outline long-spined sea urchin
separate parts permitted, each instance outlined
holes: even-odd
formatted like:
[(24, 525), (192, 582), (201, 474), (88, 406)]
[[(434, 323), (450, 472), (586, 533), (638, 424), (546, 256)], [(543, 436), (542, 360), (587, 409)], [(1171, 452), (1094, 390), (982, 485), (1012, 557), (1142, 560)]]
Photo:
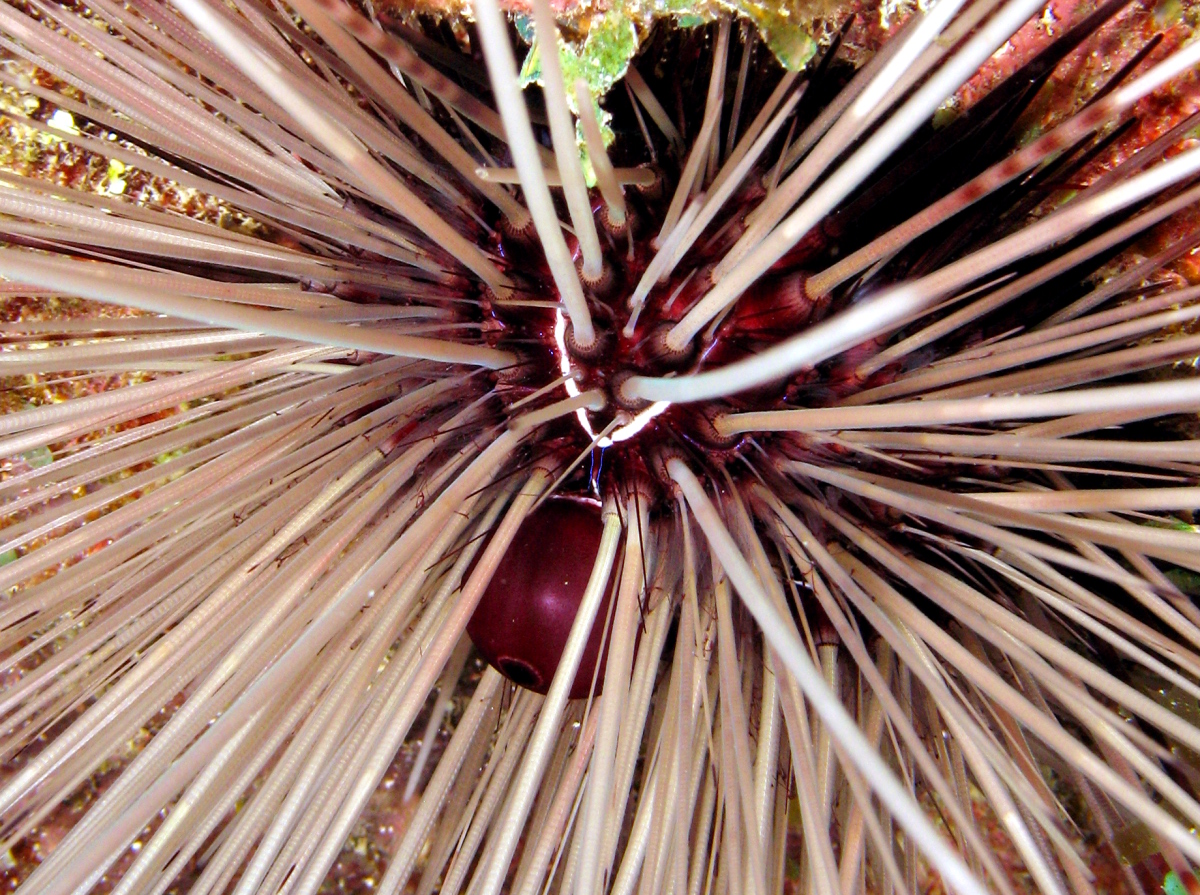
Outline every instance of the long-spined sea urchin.
[[(1200, 567), (1189, 511), (1198, 501), (1196, 289), (1161, 272), (1197, 241), (1188, 213), (1200, 193), (1189, 96), (1200, 49), (1169, 28), (1023, 140), (1046, 83), (1075, 48), (1148, 17), (1111, 2), (1067, 26), (1045, 24), (1042, 0), (939, 0), (852, 74), (832, 45), (808, 76), (782, 73), (730, 18), (693, 31), (656, 30), (607, 105), (617, 140), (607, 149), (588, 80), (566, 80), (550, 5), (531, 4), (541, 100), (532, 115), (516, 69), (509, 24), (494, 0), (477, 4), (477, 31), (399, 39), (339, 0), (275, 4), (96, 0), (86, 8), (35, 1), (0, 8), (0, 46), (40, 74), (0, 79), (72, 117), (71, 143), (223, 203), (258, 223), (252, 232), (14, 174), (0, 175), (0, 267), (10, 295), (75, 296), (148, 312), (113, 319), (89, 305), (72, 317), (6, 323), (3, 375), (37, 374), (44, 389), (134, 372), (117, 388), (0, 416), (6, 527), (0, 530), (0, 646), (7, 658), (0, 813), (6, 843), (23, 843), (118, 759), (84, 814), (24, 880), (25, 892), (317, 891), (404, 744), (422, 741), (378, 890), (772, 892), (790, 875), (802, 891), (912, 891), (924, 861), (958, 894), (1015, 891), (973, 816), (985, 804), (1039, 891), (1095, 891), (1075, 830), (1086, 825), (1132, 861), (1128, 886), (1194, 885), (1198, 728), (1180, 707), (1200, 699), (1200, 615), (1188, 596)], [(544, 697), (471, 666), (467, 626), (506, 624), (475, 612), (494, 572), (560, 564), (578, 581), (578, 612)], [(509, 546), (554, 492), (599, 504), (599, 530), (584, 536), (565, 524), (515, 555)], [(961, 87), (1016, 35), (1053, 26), (1061, 33), (967, 101)], [(608, 652), (592, 700), (568, 700), (589, 631), (599, 621)], [(1121, 250), (1163, 222), (1158, 246), (1133, 260)], [(461, 686), (472, 696), (448, 721), (445, 697)], [(1158, 131), (1139, 123), (1156, 101)]]

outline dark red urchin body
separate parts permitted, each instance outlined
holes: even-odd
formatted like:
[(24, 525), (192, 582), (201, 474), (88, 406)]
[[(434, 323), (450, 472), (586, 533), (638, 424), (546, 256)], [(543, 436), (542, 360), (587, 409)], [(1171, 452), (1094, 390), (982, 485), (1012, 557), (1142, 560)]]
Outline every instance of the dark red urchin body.
[[(559, 498), (549, 500), (525, 520), (492, 578), (466, 630), (482, 656), (509, 679), (527, 688), (543, 694), (548, 690), (582, 598), (600, 544), (601, 532), (600, 507), (592, 501)], [(603, 623), (594, 625), (569, 696), (574, 699), (587, 697), (600, 656)], [(606, 596), (599, 611), (599, 619), (606, 618), (609, 601)], [(602, 659), (599, 677), (604, 676)]]

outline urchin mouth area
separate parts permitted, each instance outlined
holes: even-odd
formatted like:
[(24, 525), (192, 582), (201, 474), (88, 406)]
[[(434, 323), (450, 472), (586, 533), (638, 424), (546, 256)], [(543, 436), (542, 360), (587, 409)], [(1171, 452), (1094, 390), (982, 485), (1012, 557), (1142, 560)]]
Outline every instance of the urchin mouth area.
[(722, 414), (740, 409), (781, 409), (798, 402), (828, 403), (867, 384), (850, 376), (845, 356), (830, 369), (812, 370), (732, 399), (682, 405), (631, 397), (625, 385), (634, 377), (680, 377), (752, 355), (820, 322), (832, 309), (829, 295), (811, 299), (805, 293), (806, 274), (791, 265), (758, 281), (738, 305), (680, 348), (670, 338), (676, 325), (709, 287), (716, 246), (687, 253), (678, 269), (637, 296), (655, 251), (644, 227), (662, 216), (663, 209), (642, 197), (637, 208), (642, 228), (630, 242), (609, 240), (604, 258), (608, 282), (604, 291), (584, 286), (595, 336), (591, 344), (581, 347), (557, 290), (535, 248), (520, 236), (500, 235), (500, 250), (521, 284), (511, 301), (482, 300), (485, 330), (496, 335), (493, 344), (522, 355), (522, 374), (502, 381), (501, 397), (510, 407), (536, 399), (573, 398), (592, 390), (605, 395), (603, 409), (577, 409), (565, 431), (567, 449), (576, 454), (595, 448), (606, 452), (606, 464), (644, 469), (643, 458), (672, 446), (702, 457), (714, 467), (725, 466), (742, 452), (745, 438), (720, 432), (715, 424)]
[[(637, 327), (632, 336), (624, 334), (611, 307), (593, 316), (597, 335), (592, 345), (581, 349), (574, 340), (571, 323), (561, 309), (555, 309), (550, 339), (535, 365), (546, 367), (544, 374), (532, 379), (544, 381), (560, 378), (567, 396), (574, 397), (594, 388), (605, 395), (605, 407), (599, 410), (580, 409), (575, 412), (576, 441), (601, 449), (623, 445), (643, 451), (654, 444), (669, 439), (704, 445), (712, 431), (711, 421), (687, 410), (671, 413), (672, 404), (666, 401), (650, 402), (628, 398), (622, 387), (634, 375), (663, 376), (677, 371), (679, 358), (698, 357), (701, 352), (689, 351), (665, 358), (648, 348), (655, 343), (656, 331), (648, 327)], [(658, 335), (665, 329), (666, 324), (655, 324)], [(731, 450), (737, 445), (722, 443), (722, 449)]]
[[(634, 201), (636, 226), (618, 239), (603, 228), (604, 205), (598, 203), (595, 212), (605, 244), (603, 283), (583, 283), (594, 331), (592, 343), (581, 346), (561, 298), (537, 248), (525, 236), (498, 229), (497, 253), (506, 259), (520, 285), (507, 302), (483, 295), (484, 330), (495, 335), (493, 344), (521, 354), (523, 374), (504, 382), (503, 397), (510, 406), (528, 399), (548, 382), (558, 382), (569, 399), (594, 389), (606, 396), (603, 410), (577, 409), (568, 439), (578, 450), (624, 448), (644, 454), (670, 441), (707, 452), (710, 447), (723, 458), (740, 448), (741, 439), (716, 438), (712, 422), (717, 406), (706, 406), (703, 410), (629, 397), (623, 386), (633, 376), (667, 377), (695, 372), (715, 354), (736, 356), (795, 331), (808, 318), (764, 323), (741, 314), (722, 321), (680, 348), (671, 344), (667, 335), (709, 284), (711, 251), (690, 252), (678, 270), (645, 288), (643, 283), (653, 279), (653, 270), (648, 271), (656, 252), (651, 232), (665, 215), (661, 200), (638, 194)], [(772, 406), (781, 403), (786, 394), (781, 385), (763, 398)]]

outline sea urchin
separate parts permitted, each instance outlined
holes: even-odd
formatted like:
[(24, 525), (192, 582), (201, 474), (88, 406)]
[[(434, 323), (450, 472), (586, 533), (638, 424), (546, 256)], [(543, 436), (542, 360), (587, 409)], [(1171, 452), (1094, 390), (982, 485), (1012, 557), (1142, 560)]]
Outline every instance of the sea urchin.
[[(693, 28), (625, 24), (642, 45), (614, 89), (600, 97), (545, 0), (521, 21), (533, 49), (518, 74), (511, 23), (494, 0), (478, 0), (474, 21), (381, 28), (369, 3), (28, 0), (0, 7), (1, 82), (23, 101), (8, 114), (68, 164), (0, 176), (6, 414), (0, 418), (0, 651), (8, 671), (0, 701), (0, 827), (25, 892), (316, 892), (336, 863), (362, 859), (344, 887), (389, 892), (748, 892), (912, 892), (930, 867), (957, 895), (1014, 894), (1020, 881), (975, 820), (986, 813), (1037, 891), (1094, 893), (1080, 831), (1118, 852), (1130, 891), (1198, 886), (1200, 615), (1192, 601), (1200, 559), (1191, 510), (1200, 503), (1197, 289), (1186, 282), (1200, 188), (1194, 92), (1200, 48), (1181, 21), (1123, 2), (1044, 9), (1044, 0), (941, 0), (907, 22), (856, 70), (843, 54), (878, 25), (848, 13), (805, 73), (781, 70), (753, 32), (722, 13)], [(1088, 64), (1105, 48), (1118, 55), (1100, 76)], [(362, 841), (364, 811), (380, 835)]]

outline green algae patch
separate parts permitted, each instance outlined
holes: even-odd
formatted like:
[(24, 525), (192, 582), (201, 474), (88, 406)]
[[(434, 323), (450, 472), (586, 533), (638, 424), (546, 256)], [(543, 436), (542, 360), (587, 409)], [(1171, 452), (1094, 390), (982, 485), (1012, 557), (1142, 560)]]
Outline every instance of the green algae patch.
[(651, 17), (670, 16), (681, 27), (695, 27), (712, 21), (722, 14), (731, 13), (752, 23), (757, 29), (764, 43), (783, 67), (793, 71), (802, 70), (818, 51), (818, 43), (812, 34), (813, 4), (807, 0), (779, 3), (756, 0), (731, 0), (698, 4), (692, 0), (653, 0), (648, 11)]
[[(794, 71), (804, 68), (817, 52), (819, 46), (796, 12), (786, 6), (747, 0), (735, 0), (731, 3), (698, 4), (693, 0), (654, 0), (646, 6), (630, 7), (594, 14), (585, 21), (573, 23), (583, 38), (572, 41), (559, 36), (558, 51), (569, 106), (575, 117), (580, 114), (573, 86), (580, 77), (587, 83), (593, 99), (593, 109), (606, 145), (615, 139), (610, 125), (611, 117), (599, 101), (623, 78), (638, 51), (643, 33), (647, 33), (656, 18), (669, 17), (682, 27), (699, 27), (714, 21), (719, 15), (732, 12), (753, 23), (766, 45), (784, 67)], [(519, 75), (522, 86), (544, 85), (540, 52), (531, 16), (518, 14), (513, 18), (518, 32), (529, 47)], [(581, 130), (577, 125), (576, 139), (588, 188), (595, 186), (595, 178)]]
[[(612, 144), (611, 115), (600, 106), (599, 101), (625, 75), (641, 43), (637, 27), (632, 19), (620, 12), (611, 11), (591, 19), (583, 43), (576, 45), (560, 38), (558, 42), (559, 61), (563, 74), (568, 106), (577, 118), (580, 112), (573, 85), (581, 78), (587, 83), (593, 102), (593, 110), (606, 145)], [(542, 86), (541, 46), (536, 42), (532, 20), (525, 15), (515, 19), (518, 32), (531, 47), (520, 70), (520, 80), (523, 87), (535, 83)], [(580, 126), (576, 124), (576, 138), (587, 186), (595, 187), (595, 176)]]
[[(580, 78), (585, 79), (594, 98), (603, 97), (625, 74), (640, 45), (640, 39), (636, 23), (621, 12), (608, 12), (591, 20), (582, 43), (577, 45), (565, 40), (558, 40), (559, 61), (567, 88), (567, 101), (573, 113), (579, 115), (572, 85)], [(516, 18), (517, 28), (523, 39), (531, 45), (521, 69), (520, 78), (523, 87), (533, 83), (542, 84), (542, 71), (539, 46), (535, 41), (534, 29), (530, 17), (522, 16)]]

